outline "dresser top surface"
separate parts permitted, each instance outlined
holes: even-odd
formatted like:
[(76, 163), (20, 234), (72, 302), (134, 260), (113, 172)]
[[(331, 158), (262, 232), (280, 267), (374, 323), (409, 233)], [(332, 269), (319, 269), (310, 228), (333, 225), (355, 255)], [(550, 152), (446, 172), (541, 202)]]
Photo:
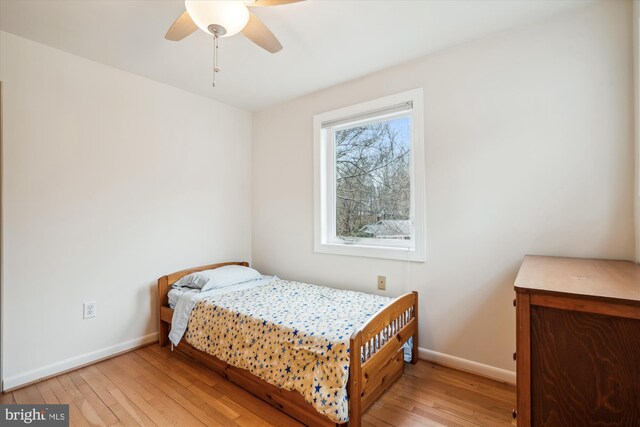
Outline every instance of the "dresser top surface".
[(558, 293), (635, 301), (640, 303), (640, 265), (627, 261), (555, 257), (527, 255), (521, 266), (515, 282), (515, 288), (519, 290), (525, 290)]

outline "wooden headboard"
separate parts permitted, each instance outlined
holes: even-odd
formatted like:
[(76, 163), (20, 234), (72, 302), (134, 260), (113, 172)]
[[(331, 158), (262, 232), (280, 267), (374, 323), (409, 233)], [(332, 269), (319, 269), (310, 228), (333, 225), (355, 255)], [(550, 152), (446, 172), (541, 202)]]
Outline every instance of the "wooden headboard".
[(181, 278), (187, 275), (195, 272), (214, 269), (229, 265), (239, 265), (249, 267), (249, 262), (224, 262), (220, 263), (207, 265), (186, 269), (163, 276), (158, 279), (158, 316), (160, 340), (160, 345), (165, 345), (169, 342), (166, 336), (168, 333), (168, 325), (163, 324), (162, 317), (162, 312), (164, 306), (165, 310), (169, 309), (168, 304), (168, 293), (170, 290), (172, 285)]

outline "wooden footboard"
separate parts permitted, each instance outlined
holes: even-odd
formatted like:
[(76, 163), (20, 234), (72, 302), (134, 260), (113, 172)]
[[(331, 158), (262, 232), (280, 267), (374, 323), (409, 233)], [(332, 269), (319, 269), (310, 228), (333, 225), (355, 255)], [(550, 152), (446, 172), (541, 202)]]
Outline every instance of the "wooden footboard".
[[(349, 396), (349, 426), (361, 427), (363, 412), (376, 401), (404, 371), (404, 360), (403, 345), (413, 336), (412, 363), (417, 362), (418, 336), (418, 292), (412, 292), (397, 298), (389, 305), (378, 312), (365, 324), (353, 333), (350, 340), (350, 366), (348, 390)], [(306, 424), (313, 425), (336, 425), (309, 405), (300, 394), (280, 389), (257, 378), (248, 371), (230, 366), (224, 362), (185, 343), (181, 343), (179, 349), (195, 360), (217, 371), (233, 382)], [(169, 345), (168, 334), (171, 326), (173, 311), (168, 305), (168, 293), (174, 283), (182, 277), (193, 272), (217, 268), (227, 265), (249, 265), (245, 262), (229, 262), (198, 267), (177, 272), (158, 279), (158, 302), (159, 342), (161, 346)]]
[(413, 336), (411, 363), (415, 364), (417, 360), (418, 338), (418, 295), (415, 291), (398, 298), (392, 303), (377, 313), (365, 324), (353, 333), (350, 340), (349, 418), (351, 426), (360, 426), (362, 421), (362, 415), (403, 372), (404, 364), (404, 344)]

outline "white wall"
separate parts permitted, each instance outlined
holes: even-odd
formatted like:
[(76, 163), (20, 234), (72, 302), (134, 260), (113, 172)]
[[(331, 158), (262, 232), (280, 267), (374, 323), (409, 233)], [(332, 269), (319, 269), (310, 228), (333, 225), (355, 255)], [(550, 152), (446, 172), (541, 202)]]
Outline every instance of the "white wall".
[[(507, 380), (513, 380), (515, 331), (512, 284), (524, 254), (535, 254), (634, 259), (633, 168), (633, 104), (631, 42), (631, 2), (603, 1), (556, 18), (450, 49), (256, 113), (253, 122), (253, 261), (261, 271), (311, 282), (376, 292), (376, 275), (387, 275), (387, 294), (395, 296), (411, 289), (419, 289), (421, 309), (420, 336), (423, 355)], [(427, 188), (427, 263), (409, 263), (313, 253), (313, 154), (312, 115), (417, 87), (424, 87)]]
[(634, 52), (635, 110), (634, 118), (635, 122), (635, 159), (636, 164), (635, 171), (635, 208), (636, 220), (635, 224), (636, 230), (636, 262), (640, 264), (640, 0), (634, 0), (633, 5), (634, 12), (633, 30)]
[[(4, 381), (7, 388), (155, 339), (157, 329), (155, 280), (162, 275), (190, 266), (225, 260), (248, 260), (250, 256), (250, 197), (251, 115), (247, 112), (72, 55), (2, 32), (0, 36), (1, 67), (4, 101), (4, 225), (2, 234), (4, 249), (3, 302)], [(82, 321), (82, 302), (97, 300), (97, 318)]]

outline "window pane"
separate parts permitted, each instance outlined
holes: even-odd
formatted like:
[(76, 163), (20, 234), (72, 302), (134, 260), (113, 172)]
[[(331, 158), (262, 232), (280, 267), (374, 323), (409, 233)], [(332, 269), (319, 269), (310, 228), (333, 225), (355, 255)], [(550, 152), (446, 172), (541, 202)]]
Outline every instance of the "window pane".
[(409, 219), (411, 202), (410, 195), (411, 117), (399, 117), (391, 120), (352, 127), (335, 131), (336, 163), (336, 236), (344, 238), (411, 239), (411, 228)]

